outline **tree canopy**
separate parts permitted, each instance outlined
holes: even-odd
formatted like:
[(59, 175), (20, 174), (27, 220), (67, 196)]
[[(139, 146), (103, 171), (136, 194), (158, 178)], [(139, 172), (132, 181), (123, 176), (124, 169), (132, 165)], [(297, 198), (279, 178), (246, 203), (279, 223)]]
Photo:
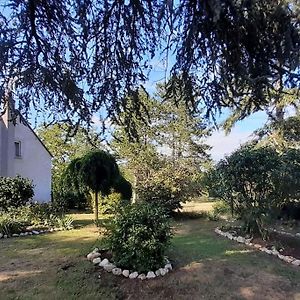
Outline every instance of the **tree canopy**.
[[(299, 0), (241, 0), (233, 1), (183, 0), (177, 1), (159, 0), (111, 1), (87, 0), (82, 1), (28, 0), (24, 1), (7, 0), (2, 2), (0, 16), (0, 80), (2, 100), (6, 91), (13, 89), (13, 95), (21, 111), (27, 113), (33, 106), (37, 111), (44, 110), (53, 121), (64, 121), (77, 124), (83, 123), (90, 124), (94, 113), (104, 109), (113, 121), (120, 122), (119, 113), (126, 110), (129, 119), (132, 113), (126, 109), (126, 95), (135, 96), (138, 87), (145, 82), (153, 64), (153, 59), (157, 54), (168, 58), (171, 52), (175, 59), (170, 76), (176, 78), (170, 86), (170, 90), (175, 91), (180, 81), (180, 92), (184, 94), (188, 107), (194, 110), (205, 105), (208, 113), (225, 106), (238, 106), (243, 101), (243, 117), (254, 107), (256, 111), (268, 102), (270, 93), (280, 94), (284, 88), (299, 87), (300, 78), (299, 69), (300, 38), (299, 29)], [(138, 112), (140, 108), (138, 96), (133, 111)]]
[(117, 180), (119, 180), (120, 175), (118, 166), (114, 157), (108, 153), (99, 149), (98, 151), (91, 151), (84, 155), (83, 157), (72, 160), (65, 171), (63, 177), (64, 185), (68, 187), (69, 190), (73, 190), (76, 194), (77, 191), (85, 192), (87, 188), (94, 193), (95, 197), (95, 220), (98, 221), (98, 193), (102, 193), (104, 195), (108, 195), (110, 191), (114, 186)]

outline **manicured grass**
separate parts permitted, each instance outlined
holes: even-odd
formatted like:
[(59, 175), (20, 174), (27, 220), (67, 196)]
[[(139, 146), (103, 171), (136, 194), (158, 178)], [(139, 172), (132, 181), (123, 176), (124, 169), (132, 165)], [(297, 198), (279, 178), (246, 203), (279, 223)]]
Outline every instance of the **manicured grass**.
[(98, 233), (91, 220), (92, 215), (79, 214), (74, 216), (78, 229), (45, 235), (0, 241), (0, 299), (173, 299), (300, 299), (300, 272), (299, 268), (291, 266), (263, 253), (254, 251), (247, 247), (216, 235), (213, 230), (218, 223), (201, 219), (174, 221), (175, 233), (171, 248), (168, 254), (175, 266), (174, 270), (164, 278), (141, 282), (114, 276), (96, 268), (86, 261), (85, 256), (94, 246), (99, 244)]

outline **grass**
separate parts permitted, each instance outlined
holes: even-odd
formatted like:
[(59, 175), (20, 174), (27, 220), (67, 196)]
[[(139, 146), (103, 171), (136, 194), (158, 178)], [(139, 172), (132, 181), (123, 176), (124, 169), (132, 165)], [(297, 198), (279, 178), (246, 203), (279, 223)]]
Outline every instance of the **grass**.
[[(92, 215), (84, 214), (74, 215), (78, 229), (70, 231), (58, 232), (46, 235), (27, 237), (0, 241), (0, 299), (273, 299), (300, 299), (300, 268), (290, 266), (263, 253), (258, 252), (229, 240), (215, 235), (213, 229), (218, 223), (201, 219), (178, 220), (174, 222), (175, 234), (168, 256), (172, 259), (175, 266), (174, 271), (163, 279), (159, 279), (143, 282), (117, 277), (99, 270), (86, 261), (85, 256), (95, 245), (99, 244), (97, 231), (91, 222)], [(201, 210), (201, 204), (196, 204)], [(184, 207), (186, 211), (191, 208)]]

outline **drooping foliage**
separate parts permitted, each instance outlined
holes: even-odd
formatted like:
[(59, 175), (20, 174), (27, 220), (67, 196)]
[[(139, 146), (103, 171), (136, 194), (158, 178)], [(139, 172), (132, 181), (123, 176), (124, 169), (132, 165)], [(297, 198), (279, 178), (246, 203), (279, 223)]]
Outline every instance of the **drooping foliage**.
[(80, 126), (77, 130), (71, 137), (67, 133), (71, 130), (70, 126), (66, 125), (53, 124), (53, 125), (39, 127), (37, 131), (38, 135), (49, 150), (53, 156), (52, 161), (52, 189), (53, 201), (60, 204), (62, 206), (73, 209), (76, 208), (83, 209), (89, 206), (90, 198), (88, 191), (80, 191), (74, 187), (71, 192), (69, 188), (64, 188), (62, 178), (64, 172), (68, 165), (73, 159), (81, 157), (92, 150), (101, 149), (102, 145), (98, 135), (94, 129), (90, 127), (89, 132)]
[[(126, 111), (126, 123), (130, 119), (133, 112), (138, 112), (141, 108), (136, 88), (144, 82), (153, 63), (152, 59), (157, 53), (168, 59), (168, 53), (174, 53), (175, 61), (171, 74), (179, 80), (172, 81), (171, 90), (183, 93), (188, 106), (197, 109), (199, 102), (204, 102), (209, 111), (226, 106), (237, 106), (243, 101), (241, 118), (251, 111), (259, 109), (268, 102), (269, 93), (280, 94), (284, 88), (299, 87), (299, 4), (297, 0), (284, 1), (256, 0), (222, 1), (193, 0), (171, 1), (162, 0), (112, 1), (87, 0), (83, 1), (70, 0), (66, 1), (4, 0), (1, 5), (0, 22), (0, 73), (1, 95), (14, 87), (14, 96), (21, 111), (29, 112), (30, 107), (36, 107), (37, 111), (44, 109), (54, 120), (62, 120), (72, 123), (91, 123), (93, 113), (105, 108), (110, 118), (115, 121), (119, 121), (118, 116), (121, 111)], [(131, 111), (126, 110), (126, 95), (134, 96), (136, 104)], [(131, 133), (132, 126), (126, 126), (127, 130)]]
[(102, 195), (108, 195), (111, 189), (120, 176), (118, 166), (113, 156), (108, 153), (104, 151), (98, 150), (100, 151), (91, 151), (81, 158), (78, 158), (71, 161), (64, 174), (64, 184), (65, 188), (74, 191), (74, 193), (82, 192), (84, 193), (88, 190), (94, 192), (95, 208), (95, 220), (98, 221), (98, 198), (100, 191)]

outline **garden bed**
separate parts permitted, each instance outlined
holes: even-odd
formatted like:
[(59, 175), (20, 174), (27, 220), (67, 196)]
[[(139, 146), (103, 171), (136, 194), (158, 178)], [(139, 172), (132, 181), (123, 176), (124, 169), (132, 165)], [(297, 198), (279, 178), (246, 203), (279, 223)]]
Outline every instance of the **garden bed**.
[(92, 262), (95, 266), (102, 267), (104, 270), (117, 276), (123, 276), (130, 279), (138, 279), (142, 280), (149, 279), (153, 279), (159, 277), (163, 277), (173, 269), (171, 264), (169, 260), (165, 257), (165, 265), (160, 268), (156, 270), (149, 270), (148, 272), (140, 273), (136, 271), (125, 268), (122, 269), (116, 266), (112, 261), (112, 253), (107, 249), (102, 250), (95, 248), (92, 252), (87, 255), (87, 259)]
[(218, 234), (228, 238), (229, 239), (237, 241), (237, 242), (245, 244), (270, 255), (273, 255), (286, 262), (292, 264), (296, 266), (300, 266), (300, 243), (297, 238), (283, 235), (277, 233), (272, 232), (268, 241), (264, 241), (262, 238), (258, 237), (251, 238), (246, 236), (246, 237), (236, 234), (236, 230), (230, 230), (224, 231), (216, 227), (215, 232)]
[(71, 228), (42, 228), (44, 229), (39, 228), (35, 228), (31, 229), (29, 228), (22, 232), (18, 233), (14, 233), (9, 235), (1, 233), (0, 234), (0, 239), (5, 239), (12, 238), (29, 236), (50, 233), (58, 231), (69, 230), (73, 229), (73, 227), (69, 227)]

